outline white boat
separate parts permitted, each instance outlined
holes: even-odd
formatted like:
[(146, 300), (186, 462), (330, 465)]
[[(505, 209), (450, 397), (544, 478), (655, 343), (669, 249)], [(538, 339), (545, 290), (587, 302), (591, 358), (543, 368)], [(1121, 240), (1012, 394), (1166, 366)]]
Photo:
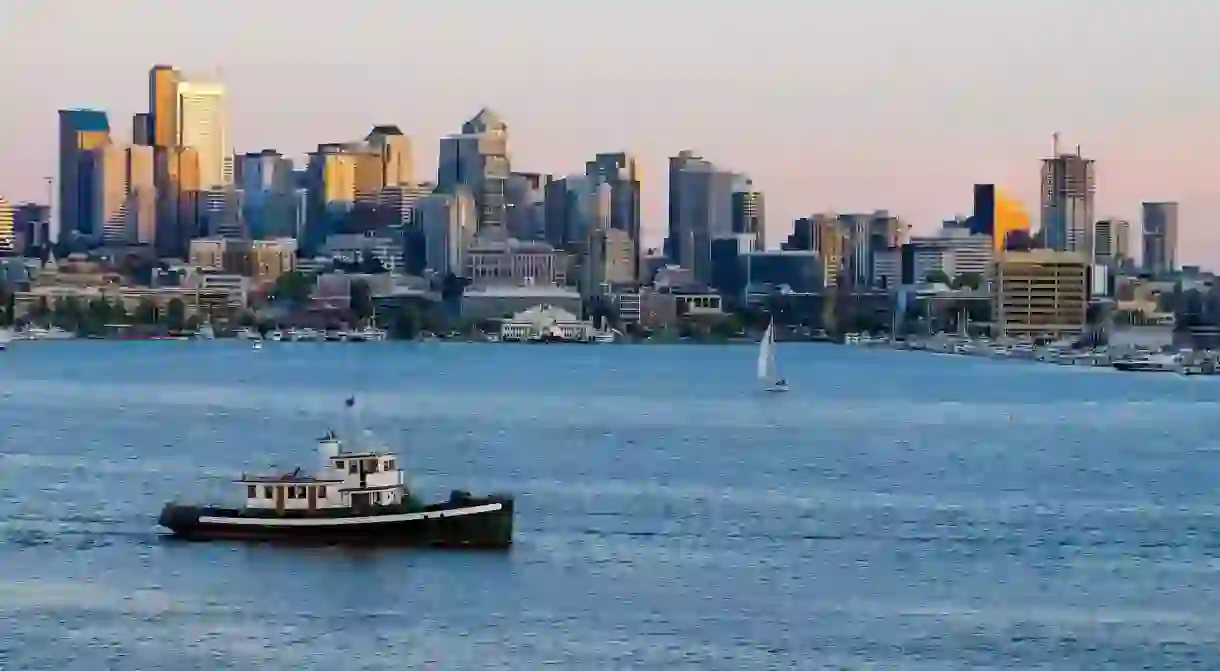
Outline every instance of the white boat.
[(11, 330), (7, 328), (0, 329), (0, 351), (6, 350), (8, 345), (13, 339), (13, 335)]
[(246, 327), (237, 330), (234, 334), (236, 338), (248, 340), (254, 340), (262, 338), (256, 330)]
[(608, 330), (606, 331), (599, 331), (594, 336), (594, 341), (597, 343), (610, 344), (616, 342), (616, 333), (612, 330)]
[(1180, 355), (1162, 354), (1153, 354), (1115, 361), (1111, 365), (1117, 370), (1131, 372), (1178, 372), (1182, 369), (1183, 359)]
[(215, 332), (213, 326), (209, 323), (205, 323), (197, 330), (197, 335), (198, 339), (211, 340), (215, 339)]
[(263, 349), (263, 342), (261, 339), (253, 340), (252, 346), (252, 350), (258, 351)]
[(774, 332), (774, 325), (773, 320), (768, 326), (760, 343), (757, 367), (758, 378), (764, 385), (765, 390), (771, 392), (784, 392), (788, 391), (787, 381), (779, 378), (776, 372), (776, 366)]

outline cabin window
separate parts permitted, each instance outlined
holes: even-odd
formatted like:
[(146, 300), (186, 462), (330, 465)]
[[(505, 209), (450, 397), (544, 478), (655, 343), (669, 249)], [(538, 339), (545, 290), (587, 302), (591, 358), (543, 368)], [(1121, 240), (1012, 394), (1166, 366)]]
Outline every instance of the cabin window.
[(252, 499), (257, 498), (257, 487), (254, 485), (248, 485), (247, 492), (248, 490), (248, 494), (247, 498)]
[(274, 491), (273, 487), (269, 486), (264, 486), (264, 496), (266, 499), (270, 499), (274, 498)]
[(341, 470), (345, 468), (345, 464), (343, 460), (336, 460), (335, 463), (335, 468)]
[(287, 499), (293, 499), (297, 498), (296, 495), (296, 487), (287, 487)]
[(297, 497), (303, 499), (307, 497), (306, 487), (300, 485), (297, 489)]
[(358, 463), (354, 461), (349, 463), (349, 474), (353, 474), (357, 473), (358, 467)]
[(324, 485), (317, 488), (318, 494), (318, 498), (325, 499), (327, 496), (327, 489)]
[(395, 469), (395, 461), (391, 459), (386, 461), (384, 467), (385, 471), (391, 471)]
[(378, 471), (378, 467), (379, 463), (377, 460), (367, 460), (366, 465), (366, 470), (370, 473), (374, 473)]

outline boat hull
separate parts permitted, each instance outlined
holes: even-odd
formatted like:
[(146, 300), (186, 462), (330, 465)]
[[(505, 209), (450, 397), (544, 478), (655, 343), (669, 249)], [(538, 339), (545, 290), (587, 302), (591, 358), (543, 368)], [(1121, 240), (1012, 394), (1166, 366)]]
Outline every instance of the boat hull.
[(381, 512), (363, 515), (351, 514), (338, 516), (262, 513), (255, 515), (237, 510), (174, 504), (166, 505), (157, 522), (178, 538), (197, 541), (228, 540), (324, 544), (380, 545), (483, 549), (507, 549), (512, 545), (513, 517), (513, 500), (508, 497), (489, 497), (461, 502), (430, 506), (421, 511), (405, 512)]

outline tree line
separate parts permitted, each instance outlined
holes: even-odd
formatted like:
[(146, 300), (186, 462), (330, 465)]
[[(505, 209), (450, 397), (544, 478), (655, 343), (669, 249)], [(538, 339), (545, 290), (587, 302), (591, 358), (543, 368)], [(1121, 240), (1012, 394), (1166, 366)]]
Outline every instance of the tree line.
[(51, 300), (44, 296), (40, 297), (21, 315), (17, 314), (14, 292), (7, 287), (0, 287), (0, 326), (10, 327), (24, 323), (46, 326), (54, 326), (82, 334), (102, 334), (112, 325), (157, 326), (170, 330), (180, 330), (197, 328), (199, 324), (197, 318), (187, 316), (187, 305), (179, 298), (170, 299), (163, 308), (149, 298), (141, 299), (133, 311), (129, 311), (123, 301), (102, 296), (87, 300), (71, 296), (61, 297)]

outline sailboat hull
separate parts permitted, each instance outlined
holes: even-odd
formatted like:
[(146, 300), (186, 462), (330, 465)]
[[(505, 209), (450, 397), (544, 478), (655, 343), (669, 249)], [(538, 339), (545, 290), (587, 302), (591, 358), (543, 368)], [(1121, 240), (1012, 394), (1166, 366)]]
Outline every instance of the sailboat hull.
[(786, 392), (789, 391), (789, 387), (785, 385), (783, 386), (776, 385), (766, 388), (765, 391), (772, 393)]

